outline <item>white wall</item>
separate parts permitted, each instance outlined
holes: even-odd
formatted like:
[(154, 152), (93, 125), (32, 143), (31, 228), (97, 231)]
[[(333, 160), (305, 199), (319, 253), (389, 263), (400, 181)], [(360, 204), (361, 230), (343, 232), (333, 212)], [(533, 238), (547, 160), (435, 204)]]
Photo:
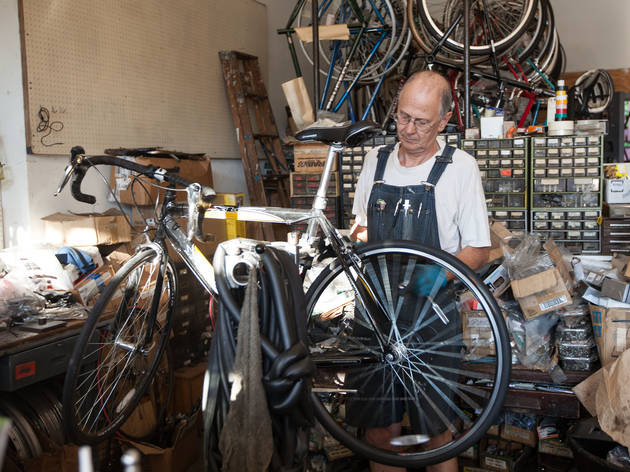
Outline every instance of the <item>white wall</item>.
[[(58, 197), (53, 196), (68, 161), (68, 157), (27, 155), (26, 148), (21, 56), (18, 14), (18, 0), (0, 0), (0, 161), (4, 166), (5, 180), (1, 182), (5, 246), (12, 246), (41, 242), (43, 235), (43, 223), (39, 218), (58, 211), (99, 212), (114, 205), (107, 201), (108, 192), (107, 185), (96, 172), (90, 170), (84, 182), (84, 192), (96, 195), (97, 203), (93, 206), (75, 201), (71, 196), (68, 188)], [(218, 192), (243, 192), (246, 187), (241, 161), (237, 159), (215, 159), (212, 164), (215, 187)], [(110, 171), (104, 166), (101, 171), (107, 176)]]
[[(291, 60), (285, 35), (278, 35), (276, 30), (285, 28), (293, 8), (297, 2), (296, 0), (266, 0), (262, 2), (267, 4), (268, 37), (269, 57), (269, 71), (267, 83), (268, 93), (280, 135), (284, 137), (287, 121), (285, 108), (287, 104), (280, 84), (296, 77), (295, 70)], [(308, 89), (312, 95), (313, 71), (312, 66), (307, 62), (300, 50), (297, 51), (301, 69)], [(307, 1), (306, 5), (311, 6)]]
[(25, 216), (29, 211), (25, 133), (24, 126), (24, 108), (22, 84), (20, 42), (18, 18), (17, 0), (0, 0), (0, 60), (0, 162), (4, 167), (5, 179), (1, 182), (5, 242), (12, 245), (28, 240), (30, 232), (29, 221)]
[(626, 0), (551, 0), (555, 15), (556, 25), (561, 41), (567, 55), (567, 72), (575, 72), (588, 70), (593, 68), (616, 69), (630, 67), (630, 31), (628, 27), (630, 19), (630, 1)]

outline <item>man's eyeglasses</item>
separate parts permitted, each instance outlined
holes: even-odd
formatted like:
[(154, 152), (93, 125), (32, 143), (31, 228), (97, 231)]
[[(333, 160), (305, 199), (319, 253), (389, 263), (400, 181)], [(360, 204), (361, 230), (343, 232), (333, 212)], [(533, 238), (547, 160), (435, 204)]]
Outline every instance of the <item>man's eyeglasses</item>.
[(414, 118), (404, 113), (398, 113), (393, 116), (395, 121), (402, 126), (406, 126), (412, 121), (415, 128), (418, 132), (426, 132), (430, 130), (435, 124), (425, 119), (419, 118)]

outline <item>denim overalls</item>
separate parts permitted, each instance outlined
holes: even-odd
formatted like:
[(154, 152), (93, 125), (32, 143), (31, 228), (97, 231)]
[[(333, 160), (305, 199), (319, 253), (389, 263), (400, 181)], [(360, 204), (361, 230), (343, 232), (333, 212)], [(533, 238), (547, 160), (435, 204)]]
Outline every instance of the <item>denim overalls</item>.
[(390, 145), (380, 148), (377, 157), (378, 161), (371, 193), (368, 202), (368, 242), (393, 239), (402, 240), (413, 240), (432, 247), (440, 248), (435, 200), (435, 187), (447, 166), (452, 162), (452, 158), (455, 148), (449, 145), (445, 146), (443, 155), (436, 157), (436, 161), (431, 170), (427, 181), (416, 185), (402, 187), (385, 184), (383, 180), (384, 171), (394, 145)]
[[(435, 186), (452, 159), (455, 148), (447, 145), (442, 156), (437, 156), (427, 181), (411, 186), (396, 186), (383, 183), (383, 174), (394, 145), (380, 148), (373, 186), (368, 202), (368, 241), (372, 242), (389, 239), (412, 240), (440, 249), (440, 242), (436, 215)], [(381, 427), (401, 421), (406, 410), (414, 432), (434, 436), (446, 429), (444, 417), (450, 421), (456, 416), (451, 406), (453, 391), (444, 382), (434, 381), (450, 400), (445, 400), (420, 374), (414, 381), (417, 386), (396, 386), (400, 400), (392, 402), (386, 399), (392, 394), (387, 391), (395, 380), (387, 369), (376, 369), (370, 378), (360, 380), (349, 374), (346, 381), (358, 390), (357, 396), (346, 403), (349, 424), (362, 427)], [(459, 355), (461, 348), (461, 322), (455, 296), (448, 288), (442, 288), (432, 300), (441, 307), (449, 320), (447, 324), (439, 319), (427, 324), (408, 339), (409, 346), (444, 341), (449, 345), (441, 349), (447, 355), (423, 354), (424, 360), (434, 366), (441, 366), (453, 370), (459, 367)], [(426, 312), (427, 299), (410, 293), (402, 297), (403, 303), (396, 323), (403, 331), (414, 325), (420, 312)], [(415, 402), (403, 400), (406, 391), (415, 391), (416, 387), (422, 389), (430, 399), (423, 398), (421, 411), (416, 408)], [(376, 343), (370, 330), (358, 324), (354, 326), (353, 335), (372, 340), (366, 344)], [(457, 373), (440, 370), (443, 377), (451, 383), (457, 380)], [(397, 272), (394, 267), (388, 267), (389, 278), (394, 279)], [(384, 285), (397, 286), (400, 280), (388, 280)]]

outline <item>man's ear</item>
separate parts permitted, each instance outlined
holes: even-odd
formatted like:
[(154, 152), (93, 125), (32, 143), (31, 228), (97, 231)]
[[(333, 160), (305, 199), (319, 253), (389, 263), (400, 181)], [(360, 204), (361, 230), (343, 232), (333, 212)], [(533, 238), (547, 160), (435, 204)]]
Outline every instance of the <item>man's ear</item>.
[(440, 122), (440, 131), (444, 130), (444, 129), (448, 123), (452, 115), (452, 111), (448, 111), (441, 119)]

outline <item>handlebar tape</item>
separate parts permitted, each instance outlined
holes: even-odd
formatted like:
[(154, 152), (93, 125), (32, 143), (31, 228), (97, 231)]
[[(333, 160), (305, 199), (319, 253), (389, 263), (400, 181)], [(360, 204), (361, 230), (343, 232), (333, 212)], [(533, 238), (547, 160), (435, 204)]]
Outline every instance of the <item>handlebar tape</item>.
[[(175, 173), (178, 169), (163, 169), (167, 172), (156, 172), (161, 167), (150, 165), (143, 165), (124, 159), (112, 156), (101, 155), (103, 156), (86, 156), (80, 164), (76, 168), (73, 178), (71, 190), (74, 198), (79, 201), (90, 204), (95, 204), (96, 198), (92, 195), (85, 194), (81, 190), (81, 185), (88, 168), (95, 165), (109, 165), (121, 167), (158, 180), (163, 180), (177, 186), (186, 187), (195, 182), (182, 177)], [(213, 196), (214, 191), (209, 189)], [(207, 188), (205, 185), (201, 188)]]

